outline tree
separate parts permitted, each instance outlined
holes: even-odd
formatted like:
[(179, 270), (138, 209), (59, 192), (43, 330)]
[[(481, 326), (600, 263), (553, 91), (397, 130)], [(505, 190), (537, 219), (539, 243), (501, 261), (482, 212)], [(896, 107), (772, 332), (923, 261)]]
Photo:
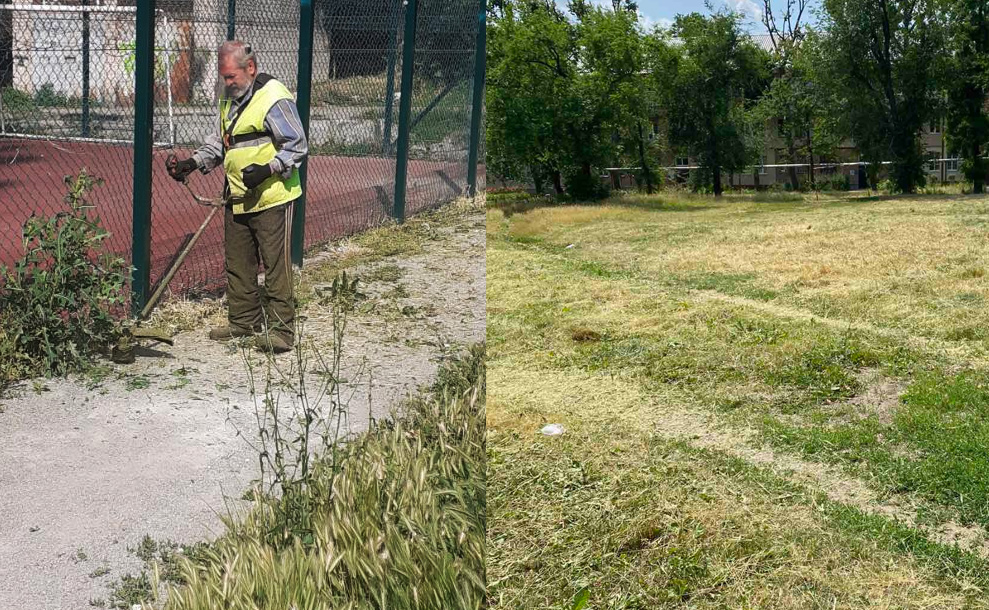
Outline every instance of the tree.
[(875, 164), (888, 160), (893, 163), (892, 176), (898, 190), (911, 193), (925, 184), (924, 159), (919, 140), (921, 128), (934, 114), (938, 101), (938, 90), (935, 79), (943, 29), (942, 16), (936, 9), (936, 0), (824, 0), (823, 24), (830, 48), (830, 71), (845, 100), (844, 110), (848, 115), (856, 142), (866, 159)]
[(830, 159), (835, 161), (834, 154), (843, 140), (851, 136), (850, 124), (844, 112), (844, 99), (841, 93), (841, 88), (835, 84), (835, 75), (831, 73), (828, 58), (831, 52), (828, 39), (817, 30), (805, 27), (802, 34), (802, 39), (793, 56), (794, 75), (806, 83), (807, 90), (802, 102), (810, 114), (807, 125), (811, 131), (804, 141), (808, 157), (812, 164), (814, 155), (820, 160)]
[(812, 186), (814, 181), (811, 134), (813, 130), (813, 88), (804, 72), (796, 68), (795, 63), (803, 36), (801, 22), (806, 6), (806, 0), (786, 0), (778, 22), (771, 0), (763, 0), (764, 6), (762, 21), (771, 40), (771, 70), (773, 79), (769, 89), (760, 102), (759, 113), (755, 116), (775, 123), (778, 133), (783, 140), (786, 152), (785, 160), (790, 164), (789, 173), (791, 187), (798, 190), (799, 184), (796, 168), (791, 164), (798, 163), (798, 155), (807, 154), (812, 168), (810, 174)]
[[(635, 7), (615, 0), (613, 11), (595, 7), (585, 12), (578, 25), (578, 44), (581, 51), (578, 83), (585, 110), (567, 118), (576, 151), (591, 152), (574, 159), (575, 167), (579, 163), (580, 172), (575, 176), (576, 182), (597, 183), (597, 178), (591, 167), (613, 158), (631, 157), (641, 169), (648, 191), (652, 190), (653, 179), (649, 161), (652, 146), (646, 139), (643, 126), (650, 121), (651, 81), (646, 75), (646, 46), (637, 22)], [(593, 151), (587, 146), (597, 146)]]
[(572, 75), (576, 72), (576, 50), (574, 29), (563, 13), (550, 3), (504, 0), (489, 14), (486, 106), (487, 110), (486, 136), (489, 168), (507, 178), (522, 180), (531, 179), (540, 193), (546, 179), (551, 179), (558, 193), (563, 193), (561, 169), (566, 155), (565, 129), (563, 124), (562, 109), (570, 95)]
[(488, 81), (488, 158), (493, 171), (512, 172), (512, 178), (527, 173), (539, 188), (549, 178), (560, 193), (565, 181), (567, 193), (576, 198), (594, 198), (601, 192), (598, 169), (615, 156), (622, 136), (648, 117), (643, 73), (644, 49), (635, 11), (625, 8), (615, 11), (576, 1), (569, 9), (573, 19), (550, 1), (503, 0), (493, 14), (489, 28)]
[(752, 163), (756, 154), (747, 135), (752, 130), (749, 111), (759, 97), (768, 77), (767, 54), (753, 44), (741, 30), (739, 16), (735, 13), (722, 11), (707, 17), (697, 13), (678, 15), (673, 27), (673, 33), (682, 44), (682, 55), (677, 63), (677, 71), (670, 97), (669, 117), (671, 145), (692, 152), (704, 171), (711, 175), (715, 196), (722, 195), (722, 173), (737, 171)]
[[(673, 94), (673, 88), (681, 54), (676, 45), (672, 44), (669, 32), (657, 27), (643, 37), (643, 73), (646, 77), (641, 80), (643, 100), (639, 104), (640, 111), (644, 111), (645, 121), (640, 117), (634, 123), (633, 141), (636, 155), (626, 163), (623, 160), (622, 165), (638, 165), (646, 182), (648, 192), (652, 193), (653, 175), (648, 163), (655, 161), (657, 166), (663, 154), (668, 152), (669, 132), (669, 109)], [(642, 132), (645, 125), (654, 130), (654, 138), (645, 138)]]
[[(847, 131), (828, 74), (824, 69), (827, 65), (828, 44), (812, 29), (802, 28), (791, 35), (775, 35), (771, 61), (774, 78), (755, 110), (754, 117), (767, 125), (775, 125), (776, 132), (783, 141), (785, 162), (793, 164), (805, 159), (810, 167), (811, 188), (815, 188), (815, 159), (819, 161), (831, 157)], [(795, 166), (789, 168), (790, 183), (795, 189), (800, 187)]]
[(989, 80), (986, 71), (989, 66), (989, 9), (984, 0), (947, 0), (947, 7), (950, 38), (950, 47), (953, 53), (948, 70), (952, 77), (947, 81), (948, 99), (947, 125), (951, 150), (960, 152), (963, 158), (962, 168), (967, 178), (973, 181), (973, 192), (983, 194), (987, 165), (982, 156), (984, 147), (989, 139), (989, 122), (985, 110)]

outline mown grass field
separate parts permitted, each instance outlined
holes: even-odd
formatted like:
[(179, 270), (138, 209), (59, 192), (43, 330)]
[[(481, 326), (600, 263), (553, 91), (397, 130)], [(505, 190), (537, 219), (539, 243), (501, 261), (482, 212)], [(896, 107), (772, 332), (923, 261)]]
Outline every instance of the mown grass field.
[[(989, 608), (989, 376), (989, 278), (989, 198), (966, 195), (884, 197), (848, 194), (837, 196), (620, 197), (595, 205), (558, 205), (488, 195), (488, 481), (487, 570), (489, 602), (496, 608)], [(562, 423), (567, 432), (555, 438), (537, 434), (545, 423)]]

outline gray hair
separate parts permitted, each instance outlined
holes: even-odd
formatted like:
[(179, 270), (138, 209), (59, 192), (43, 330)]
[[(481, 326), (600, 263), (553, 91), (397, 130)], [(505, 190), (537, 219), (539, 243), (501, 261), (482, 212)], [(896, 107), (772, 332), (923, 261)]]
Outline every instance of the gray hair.
[(250, 62), (254, 62), (257, 67), (257, 60), (256, 55), (250, 44), (237, 40), (227, 41), (220, 45), (218, 52), (218, 60), (221, 61), (227, 57), (231, 57), (236, 61), (237, 67), (243, 69), (247, 67)]

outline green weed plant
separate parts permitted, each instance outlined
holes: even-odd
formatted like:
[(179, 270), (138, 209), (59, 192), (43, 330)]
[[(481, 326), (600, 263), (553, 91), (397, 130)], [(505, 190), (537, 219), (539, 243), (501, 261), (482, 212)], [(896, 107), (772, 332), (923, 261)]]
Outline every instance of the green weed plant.
[(116, 337), (119, 319), (123, 312), (128, 266), (123, 259), (108, 252), (105, 243), (110, 234), (101, 224), (86, 196), (103, 182), (83, 169), (78, 175), (64, 178), (69, 193), (64, 198), (67, 209), (48, 217), (32, 215), (23, 225), (22, 238), (23, 256), (10, 267), (0, 266), (0, 363), (0, 380), (33, 375), (57, 376), (85, 369)]
[(316, 456), (306, 470), (284, 480), (291, 500), (264, 493), (256, 494), (251, 510), (242, 518), (226, 517), (227, 533), (208, 546), (197, 559), (183, 562), (181, 579), (186, 585), (169, 589), (165, 610), (192, 610), (220, 608), (312, 610), (326, 608), (370, 609), (431, 608), (479, 609), (484, 605), (485, 467), (485, 350), (482, 343), (443, 367), (430, 390), (407, 401), (398, 419), (376, 422), (369, 431)]

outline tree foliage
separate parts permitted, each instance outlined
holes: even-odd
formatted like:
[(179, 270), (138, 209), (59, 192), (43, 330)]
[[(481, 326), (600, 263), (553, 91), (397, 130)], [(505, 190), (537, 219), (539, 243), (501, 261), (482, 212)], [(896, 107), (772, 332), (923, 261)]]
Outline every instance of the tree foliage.
[(960, 153), (964, 158), (962, 168), (967, 178), (973, 181), (974, 192), (983, 193), (987, 169), (987, 165), (982, 156), (989, 137), (989, 122), (985, 109), (989, 87), (989, 7), (984, 0), (947, 0), (946, 5), (949, 28), (951, 56), (948, 71), (952, 77), (946, 80), (948, 98), (947, 127), (952, 151)]
[(653, 82), (645, 71), (649, 50), (638, 22), (637, 12), (624, 3), (610, 9), (577, 1), (565, 12), (551, 2), (505, 0), (494, 9), (489, 30), (488, 81), (487, 99), (489, 164), (495, 172), (513, 179), (533, 179), (538, 189), (550, 179), (557, 190), (579, 198), (596, 197), (601, 191), (599, 172), (610, 161), (632, 155), (640, 162), (656, 155), (654, 150), (647, 153), (642, 125), (649, 122), (655, 96), (650, 93)]
[(940, 49), (943, 44), (943, 19), (934, 0), (824, 0), (825, 11), (823, 23), (829, 49), (830, 77), (841, 90), (845, 103), (841, 111), (846, 114), (857, 145), (866, 159), (875, 164), (885, 160), (892, 161), (892, 177), (897, 188), (904, 192), (912, 192), (925, 184), (924, 159), (919, 137), (922, 127), (935, 116), (940, 96), (936, 82)]
[[(983, 0), (822, 0), (817, 27), (804, 24), (810, 0), (764, 0), (763, 24), (771, 44), (769, 53), (753, 43), (737, 14), (727, 10), (679, 15), (671, 27), (643, 29), (634, 1), (571, 0), (565, 9), (551, 0), (494, 0), (490, 8), (488, 92), (488, 163), (494, 174), (553, 187), (579, 199), (596, 195), (601, 169), (610, 166), (633, 167), (649, 190), (662, 179), (658, 167), (676, 156), (690, 156), (702, 169), (694, 174), (720, 195), (725, 174), (752, 169), (767, 146), (778, 148), (780, 161), (811, 164), (811, 181), (816, 163), (839, 160), (838, 151), (851, 144), (868, 164), (873, 181), (885, 161), (897, 190), (910, 193), (925, 184), (923, 128), (946, 117), (949, 152), (962, 156), (962, 170), (981, 193), (989, 166), (981, 157), (989, 143), (989, 5)], [(788, 182), (799, 187), (794, 169)]]
[(768, 56), (742, 32), (738, 14), (723, 11), (710, 16), (695, 13), (678, 16), (672, 30), (682, 45), (670, 99), (670, 140), (673, 145), (692, 154), (704, 172), (709, 172), (716, 197), (722, 194), (722, 173), (741, 170), (755, 161), (756, 154), (749, 136), (753, 128), (749, 119), (751, 107), (759, 97), (768, 79)]
[(489, 169), (507, 178), (521, 180), (531, 178), (539, 191), (547, 177), (554, 176), (559, 191), (563, 187), (559, 177), (566, 150), (562, 111), (572, 94), (573, 78), (576, 72), (576, 49), (572, 26), (554, 5), (540, 2), (527, 3), (505, 0), (494, 9), (488, 31), (488, 46), (486, 103), (488, 124), (486, 131)]

